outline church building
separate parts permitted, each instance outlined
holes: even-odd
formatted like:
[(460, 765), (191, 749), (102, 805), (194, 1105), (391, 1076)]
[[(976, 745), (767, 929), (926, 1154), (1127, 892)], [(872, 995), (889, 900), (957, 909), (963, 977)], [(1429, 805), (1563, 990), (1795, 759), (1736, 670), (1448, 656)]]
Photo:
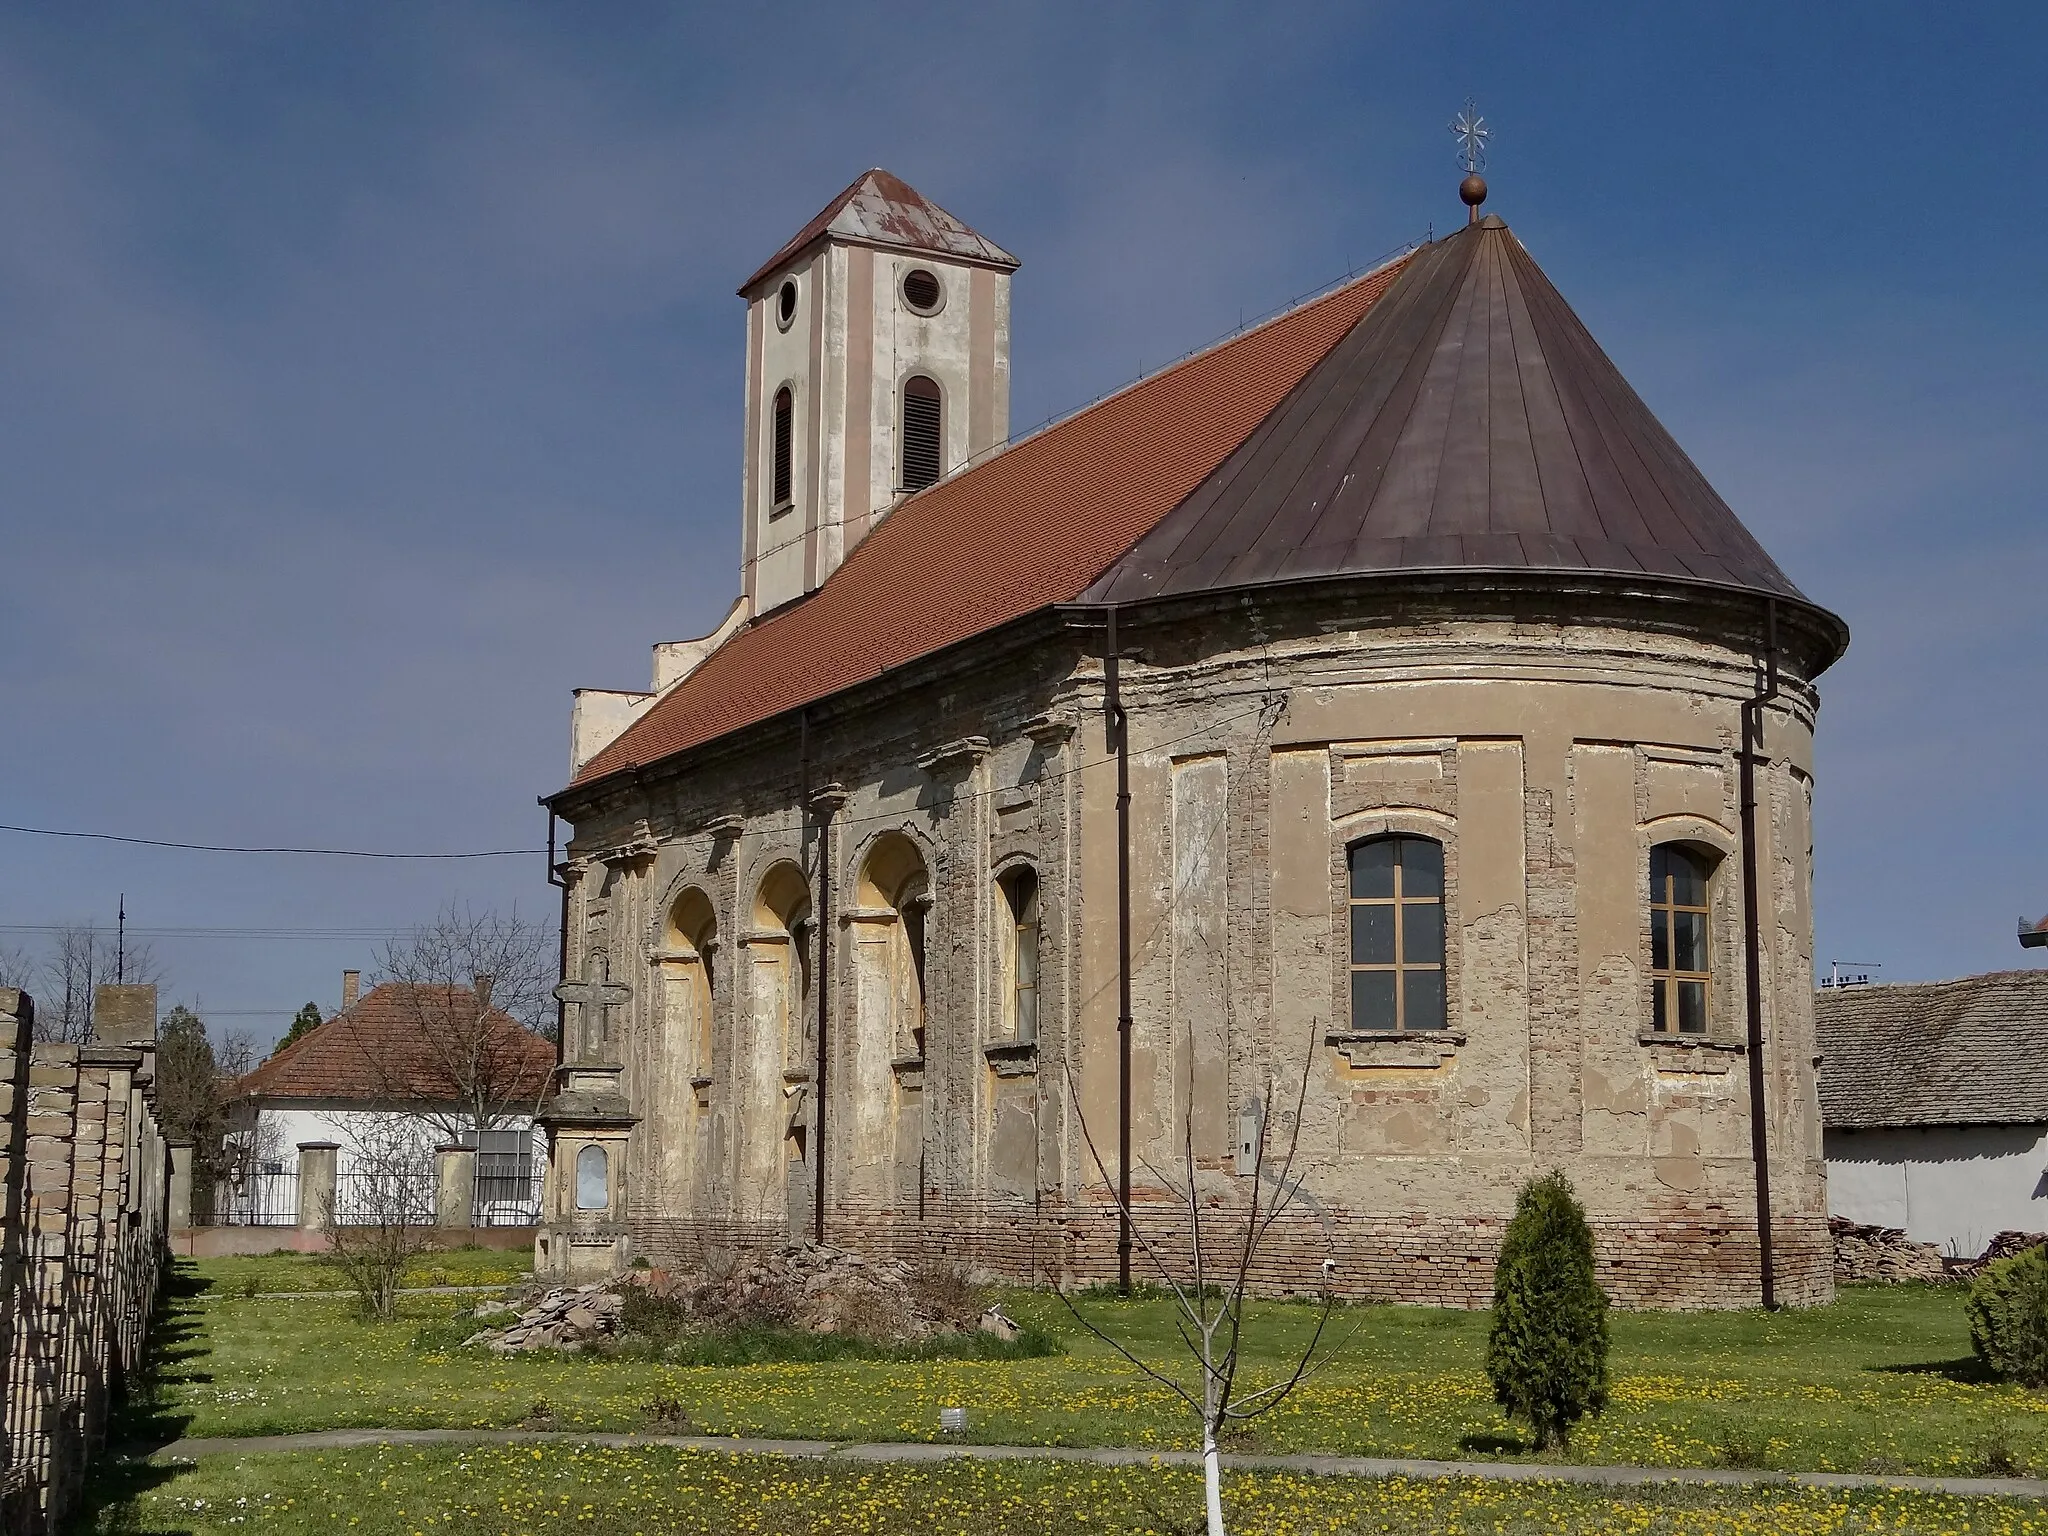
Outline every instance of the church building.
[(1120, 1181), (1151, 1238), (1183, 1238), (1152, 1169), (1181, 1167), (1190, 1141), (1205, 1203), (1242, 1207), (1260, 1143), (1293, 1154), (1303, 1194), (1259, 1252), (1258, 1284), (1355, 1296), (1481, 1306), (1519, 1185), (1562, 1168), (1593, 1220), (1603, 1282), (1619, 1304), (1688, 1307), (1821, 1302), (1833, 1294), (1811, 987), (1810, 841), (1816, 680), (1845, 650), (1846, 626), (1795, 588), (1638, 397), (1469, 178), (1467, 224), (1026, 437), (1009, 435), (1010, 254), (880, 169), (861, 176), (747, 280), (741, 595), (712, 635), (655, 646), (648, 691), (577, 693), (570, 782), (545, 800), (566, 825), (564, 1033), (538, 1266), (568, 1276), (807, 1238), (1066, 1284), (1118, 1277)]

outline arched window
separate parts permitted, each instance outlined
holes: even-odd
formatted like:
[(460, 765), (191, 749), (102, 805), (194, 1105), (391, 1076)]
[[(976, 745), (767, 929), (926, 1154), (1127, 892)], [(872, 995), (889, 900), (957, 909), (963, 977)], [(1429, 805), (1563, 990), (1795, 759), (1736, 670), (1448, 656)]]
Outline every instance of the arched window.
[(1444, 886), (1443, 845), (1425, 838), (1396, 835), (1365, 841), (1349, 849), (1352, 1029), (1362, 1031), (1441, 1029), (1446, 1024)]
[(921, 490), (935, 483), (943, 472), (942, 401), (940, 388), (936, 381), (923, 375), (915, 375), (905, 381), (902, 391), (902, 488), (911, 491)]
[(579, 1150), (575, 1165), (575, 1206), (578, 1211), (601, 1211), (609, 1206), (607, 1154), (602, 1147), (590, 1143)]
[(1021, 867), (1004, 875), (999, 882), (1005, 919), (1003, 982), (1005, 1035), (1021, 1044), (1035, 1041), (1037, 1029), (1037, 991), (1039, 964), (1039, 883), (1034, 871)]
[(1652, 847), (1650, 858), (1651, 963), (1653, 987), (1653, 1030), (1704, 1035), (1709, 1015), (1709, 866), (1700, 855), (1681, 845), (1665, 844)]
[(780, 509), (791, 504), (793, 493), (792, 460), (793, 421), (793, 396), (789, 387), (785, 386), (777, 390), (773, 404), (772, 449), (772, 486), (771, 509)]

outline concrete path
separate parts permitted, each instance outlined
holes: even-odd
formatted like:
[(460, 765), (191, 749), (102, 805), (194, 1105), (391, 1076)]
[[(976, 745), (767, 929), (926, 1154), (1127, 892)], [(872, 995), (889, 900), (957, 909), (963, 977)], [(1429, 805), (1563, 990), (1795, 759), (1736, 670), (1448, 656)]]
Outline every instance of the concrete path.
[[(129, 1447), (123, 1454), (130, 1460), (188, 1461), (206, 1457), (342, 1449), (379, 1445), (491, 1444), (549, 1442), (617, 1447), (660, 1446), (729, 1454), (767, 1455), (848, 1463), (927, 1463), (956, 1458), (991, 1460), (1050, 1460), (1102, 1465), (1200, 1465), (1199, 1452), (1121, 1447), (1079, 1448), (962, 1443), (862, 1443), (519, 1429), (386, 1429), (364, 1428), (247, 1438), (183, 1439), (160, 1446)], [(1458, 1477), (1505, 1481), (1548, 1480), (1613, 1488), (1664, 1484), (1899, 1489), (1964, 1496), (2048, 1498), (2048, 1481), (2017, 1478), (1954, 1477), (1597, 1465), (1551, 1465), (1498, 1461), (1444, 1461), (1307, 1454), (1225, 1455), (1225, 1467), (1240, 1471), (1282, 1471), (1327, 1476), (1424, 1479)]]

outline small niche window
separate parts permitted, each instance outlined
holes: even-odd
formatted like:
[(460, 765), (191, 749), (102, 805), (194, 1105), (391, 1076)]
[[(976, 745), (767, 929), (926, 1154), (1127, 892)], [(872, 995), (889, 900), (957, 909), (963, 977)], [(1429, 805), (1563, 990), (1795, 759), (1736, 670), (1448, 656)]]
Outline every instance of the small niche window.
[(785, 386), (777, 390), (773, 405), (771, 481), (771, 509), (778, 510), (788, 507), (792, 500), (792, 482), (793, 395), (789, 387)]
[(1650, 861), (1651, 964), (1653, 988), (1652, 1028), (1657, 1032), (1705, 1035), (1708, 1026), (1710, 985), (1709, 948), (1709, 866), (1701, 856), (1683, 846), (1668, 844), (1652, 847)]
[(1363, 1032), (1443, 1029), (1446, 1021), (1445, 971), (1444, 858), (1442, 845), (1430, 839), (1396, 835), (1360, 843), (1349, 849), (1352, 1029)]
[(906, 491), (919, 491), (935, 483), (941, 476), (943, 467), (942, 438), (942, 395), (936, 380), (916, 374), (904, 382), (902, 395), (902, 485)]
[(575, 1168), (575, 1204), (578, 1211), (602, 1211), (609, 1205), (608, 1179), (608, 1156), (602, 1147), (593, 1144), (584, 1146), (577, 1154)]
[(1039, 882), (1034, 872), (1026, 867), (1005, 875), (999, 883), (1006, 917), (1007, 952), (1004, 956), (1007, 1035), (1019, 1044), (1035, 1042), (1038, 1018), (1037, 1001), (1039, 962)]
[(902, 293), (907, 307), (917, 314), (928, 316), (937, 313), (943, 305), (944, 291), (939, 279), (929, 270), (918, 268), (907, 273), (902, 282)]
[(798, 289), (794, 280), (786, 280), (779, 289), (776, 301), (776, 316), (779, 329), (787, 330), (793, 321), (796, 313), (798, 302)]

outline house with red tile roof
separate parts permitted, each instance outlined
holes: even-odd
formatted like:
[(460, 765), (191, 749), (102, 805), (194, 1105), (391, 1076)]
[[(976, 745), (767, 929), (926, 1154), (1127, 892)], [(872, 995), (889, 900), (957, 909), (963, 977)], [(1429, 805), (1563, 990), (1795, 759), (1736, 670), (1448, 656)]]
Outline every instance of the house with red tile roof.
[(601, 1271), (641, 1254), (672, 1264), (799, 1235), (1061, 1282), (1154, 1278), (1148, 1256), (1182, 1252), (1190, 1200), (1227, 1214), (1285, 1192), (1254, 1277), (1265, 1288), (1482, 1306), (1518, 1187), (1563, 1168), (1590, 1212), (1607, 1289), (1623, 1303), (1688, 1307), (1824, 1300), (1833, 1285), (1813, 1046), (1809, 845), (1817, 680), (1847, 646), (1847, 626), (1792, 583), (1632, 388), (1471, 178), (1468, 223), (1029, 435), (1007, 424), (1011, 255), (889, 174), (859, 177), (746, 282), (741, 595), (711, 635), (656, 647), (651, 687), (577, 694), (569, 781), (543, 798), (567, 827), (565, 1032), (538, 1262), (556, 1273)]
[(231, 1162), (237, 1173), (220, 1197), (218, 1219), (231, 1224), (298, 1224), (301, 1152), (333, 1148), (339, 1186), (336, 1203), (347, 1213), (354, 1181), (377, 1174), (418, 1185), (424, 1208), (431, 1211), (438, 1147), (456, 1145), (476, 1149), (479, 1223), (518, 1224), (532, 1219), (537, 1152), (545, 1157), (533, 1117), (555, 1067), (555, 1046), (489, 1003), (489, 989), (386, 981), (359, 993), (357, 971), (344, 972), (341, 1010), (282, 1048), (235, 1083), (230, 1098), (229, 1142), (243, 1154)]

